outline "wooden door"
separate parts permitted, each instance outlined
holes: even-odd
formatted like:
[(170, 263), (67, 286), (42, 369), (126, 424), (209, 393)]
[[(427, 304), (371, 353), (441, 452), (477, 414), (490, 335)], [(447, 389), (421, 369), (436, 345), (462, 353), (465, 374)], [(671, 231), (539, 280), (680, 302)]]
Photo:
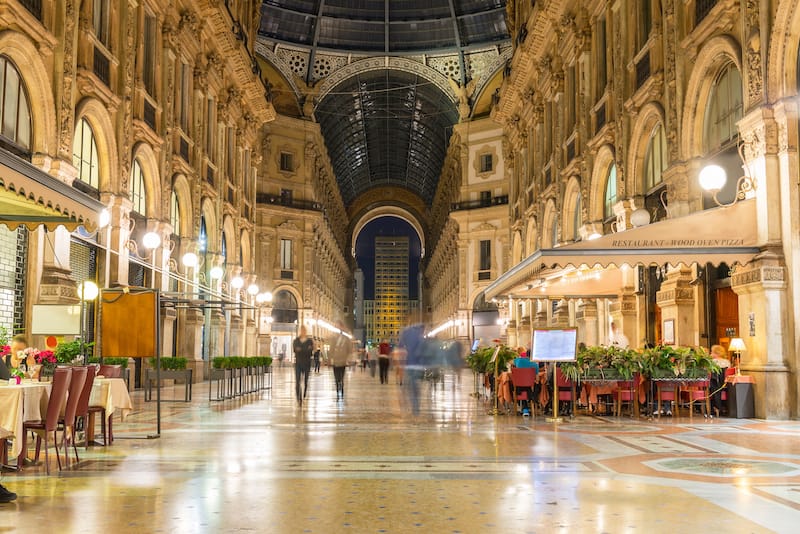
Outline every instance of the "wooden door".
[(716, 338), (720, 344), (727, 348), (732, 337), (741, 337), (739, 330), (738, 303), (738, 297), (730, 287), (722, 287), (715, 290), (715, 323), (713, 329)]

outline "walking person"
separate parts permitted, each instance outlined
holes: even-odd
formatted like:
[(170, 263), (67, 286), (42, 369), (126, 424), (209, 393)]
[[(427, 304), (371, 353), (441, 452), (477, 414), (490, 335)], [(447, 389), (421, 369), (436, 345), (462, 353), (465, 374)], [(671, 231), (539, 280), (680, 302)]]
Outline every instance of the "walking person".
[(313, 356), (313, 364), (315, 373), (319, 373), (320, 371), (321, 357), (321, 350), (318, 344), (314, 351)]
[(411, 405), (413, 416), (419, 415), (419, 393), (420, 385), (424, 372), (424, 359), (423, 355), (424, 343), (424, 326), (421, 324), (411, 324), (402, 331), (400, 335), (400, 345), (405, 348), (406, 354), (405, 381), (408, 399)]
[[(295, 377), (296, 381), (295, 385), (297, 404), (302, 407), (303, 401), (307, 394), (308, 380), (310, 371), (313, 348), (313, 340), (307, 336), (307, 331), (305, 325), (301, 325), (298, 332), (298, 336), (293, 343), (293, 348), (295, 359)], [(302, 395), (301, 392), (301, 379), (303, 382)]]
[(337, 394), (337, 399), (344, 399), (344, 374), (350, 352), (351, 342), (343, 333), (343, 322), (337, 321), (335, 326), (339, 331), (334, 334), (334, 338), (331, 347), (330, 355), (333, 368)]
[(390, 362), (390, 357), (391, 347), (387, 340), (384, 338), (378, 346), (378, 359), (380, 382), (382, 384), (388, 384), (388, 374)]

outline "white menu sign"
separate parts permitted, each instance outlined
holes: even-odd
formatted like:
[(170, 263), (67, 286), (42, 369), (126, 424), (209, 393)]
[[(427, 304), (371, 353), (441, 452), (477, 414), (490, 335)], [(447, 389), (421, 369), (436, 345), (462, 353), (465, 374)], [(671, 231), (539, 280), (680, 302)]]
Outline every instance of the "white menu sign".
[(532, 360), (539, 361), (573, 361), (576, 359), (577, 337), (577, 328), (564, 328), (562, 329), (536, 329), (533, 331), (532, 354)]

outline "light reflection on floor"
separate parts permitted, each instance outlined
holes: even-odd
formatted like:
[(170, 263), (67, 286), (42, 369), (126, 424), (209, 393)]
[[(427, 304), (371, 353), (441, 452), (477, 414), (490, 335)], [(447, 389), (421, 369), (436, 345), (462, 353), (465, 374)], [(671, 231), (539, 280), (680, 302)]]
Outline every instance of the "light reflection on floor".
[[(207, 385), (197, 384), (192, 403), (163, 402), (160, 439), (125, 439), (155, 431), (155, 404), (144, 403), (140, 392), (132, 394), (136, 411), (125, 423), (114, 423), (117, 439), (112, 447), (81, 451), (81, 466), (47, 478), (41, 466), (3, 475), (2, 483), (20, 495), (15, 503), (0, 505), (0, 531), (37, 532), (252, 532), (549, 532), (556, 528), (570, 532), (674, 532), (706, 530), (740, 532), (793, 531), (800, 516), (800, 448), (796, 442), (800, 423), (738, 420), (673, 418), (654, 421), (583, 415), (551, 424), (542, 417), (490, 416), (486, 402), (473, 396), (473, 377), (465, 371), (459, 383), (450, 376), (435, 389), (423, 387), (420, 416), (407, 413), (401, 385), (382, 385), (366, 371), (347, 372), (345, 401), (336, 401), (329, 369), (311, 377), (309, 396), (301, 409), (295, 402), (292, 369), (275, 369), (273, 389), (226, 401), (209, 402)], [(182, 398), (182, 388), (164, 388), (164, 399)]]

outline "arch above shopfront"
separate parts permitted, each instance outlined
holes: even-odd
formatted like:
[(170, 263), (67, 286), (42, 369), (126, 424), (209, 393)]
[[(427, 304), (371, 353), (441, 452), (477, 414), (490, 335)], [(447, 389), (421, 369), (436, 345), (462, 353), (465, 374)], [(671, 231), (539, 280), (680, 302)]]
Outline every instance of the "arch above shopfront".
[(356, 254), (355, 247), (358, 237), (361, 231), (371, 222), (382, 217), (393, 217), (398, 218), (406, 222), (414, 229), (418, 236), (420, 241), (420, 246), (421, 258), (425, 256), (425, 236), (423, 227), (417, 218), (407, 209), (397, 206), (388, 205), (377, 207), (365, 213), (355, 222), (351, 236), (351, 253), (354, 258)]

